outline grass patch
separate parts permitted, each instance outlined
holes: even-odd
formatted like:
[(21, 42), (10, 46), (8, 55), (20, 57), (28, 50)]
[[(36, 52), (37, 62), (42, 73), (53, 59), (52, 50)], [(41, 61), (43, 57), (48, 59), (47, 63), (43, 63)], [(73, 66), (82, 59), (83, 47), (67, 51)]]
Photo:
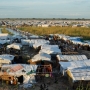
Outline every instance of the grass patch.
[(7, 33), (11, 35), (14, 35), (12, 33), (7, 30), (5, 29), (7, 28), (5, 28), (1, 29), (2, 34), (3, 33)]
[(36, 27), (32, 26), (34, 27), (28, 26), (24, 26), (17, 28), (20, 29), (20, 30), (28, 32), (34, 34), (38, 35), (42, 35), (55, 34), (63, 34), (71, 36), (81, 36), (85, 39), (90, 39), (90, 28), (82, 27), (58, 27), (60, 26), (54, 27)]

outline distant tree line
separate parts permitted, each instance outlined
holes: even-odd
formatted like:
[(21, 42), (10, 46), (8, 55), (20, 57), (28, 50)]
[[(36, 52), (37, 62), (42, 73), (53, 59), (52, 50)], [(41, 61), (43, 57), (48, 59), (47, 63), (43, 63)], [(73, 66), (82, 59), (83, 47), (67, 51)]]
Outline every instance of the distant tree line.
[(0, 20), (90, 20), (90, 19), (82, 18), (0, 18)]

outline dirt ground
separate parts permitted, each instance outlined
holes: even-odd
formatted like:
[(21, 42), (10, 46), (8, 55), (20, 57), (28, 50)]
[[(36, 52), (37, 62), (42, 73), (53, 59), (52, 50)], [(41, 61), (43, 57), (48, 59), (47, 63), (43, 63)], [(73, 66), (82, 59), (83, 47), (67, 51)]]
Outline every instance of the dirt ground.
[[(29, 88), (24, 89), (26, 88), (21, 88), (16, 86), (6, 85), (5, 83), (2, 85), (0, 84), (1, 87), (0, 90), (40, 90), (40, 86), (41, 84), (44, 85), (45, 84), (48, 88), (48, 90), (72, 90), (72, 88), (70, 88), (69, 83), (66, 82), (68, 82), (67, 78), (62, 76), (59, 74), (57, 76), (57, 82), (55, 82), (55, 78), (53, 77), (45, 77), (37, 83), (32, 85), (34, 86)], [(44, 90), (46, 90), (45, 87)]]

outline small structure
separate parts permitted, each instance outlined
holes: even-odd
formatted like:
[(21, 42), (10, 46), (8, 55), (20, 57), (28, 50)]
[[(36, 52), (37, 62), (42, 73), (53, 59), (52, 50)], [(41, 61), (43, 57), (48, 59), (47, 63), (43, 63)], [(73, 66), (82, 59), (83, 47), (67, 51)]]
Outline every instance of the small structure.
[(21, 44), (17, 43), (12, 43), (14, 44), (7, 45), (7, 49), (13, 48), (14, 49), (20, 50), (22, 46)]
[(80, 60), (78, 61), (83, 60), (87, 60), (87, 59), (86, 55), (57, 55), (57, 59), (60, 61), (65, 61), (63, 60), (67, 61), (65, 60), (70, 61), (76, 61)]
[(12, 43), (14, 44), (7, 45), (7, 52), (9, 52), (11, 54), (20, 54), (20, 53), (22, 46), (21, 44), (17, 43)]
[(14, 58), (14, 56), (9, 54), (3, 54), (1, 55), (0, 56), (0, 64), (8, 64), (12, 63), (12, 61)]
[(6, 33), (4, 34), (0, 34), (0, 39), (2, 40), (6, 40), (10, 39), (10, 35)]
[(72, 87), (76, 88), (81, 85), (85, 85), (82, 87), (87, 87), (88, 84), (89, 86), (90, 80), (90, 59), (88, 60), (89, 59), (85, 60), (79, 61), (63, 62), (59, 62), (60, 64), (60, 71), (63, 75), (68, 77), (69, 83)]
[[(3, 65), (1, 69), (2, 72), (1, 77), (2, 77), (3, 74), (3, 77), (6, 77), (6, 74), (4, 74), (5, 71), (10, 78), (10, 76), (17, 77), (18, 78), (18, 82), (25, 84), (33, 83), (37, 82), (35, 80), (36, 71), (37, 69), (37, 65), (33, 65), (21, 64), (13, 64), (9, 65)], [(6, 78), (2, 78), (2, 79), (6, 81), (8, 79)]]
[(45, 53), (40, 53), (36, 55), (31, 59), (32, 62), (43, 61), (41, 60), (51, 62), (51, 56), (49, 54)]

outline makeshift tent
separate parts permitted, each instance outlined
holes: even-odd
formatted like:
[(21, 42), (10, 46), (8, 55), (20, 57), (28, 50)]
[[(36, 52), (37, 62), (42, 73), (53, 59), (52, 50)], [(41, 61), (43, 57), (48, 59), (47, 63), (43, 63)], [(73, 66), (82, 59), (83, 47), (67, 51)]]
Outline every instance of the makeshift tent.
[(24, 38), (20, 35), (14, 35), (13, 34), (12, 39), (18, 39), (21, 40), (19, 39)]
[[(25, 84), (34, 83), (36, 83), (35, 79), (36, 71), (38, 66), (36, 65), (20, 64), (12, 64), (8, 65), (2, 65), (1, 70), (3, 71), (1, 72), (6, 71), (7, 74), (13, 76), (17, 77), (18, 78), (18, 82)], [(1, 75), (4, 75), (2, 72)]]
[(73, 62), (59, 62), (60, 66), (60, 72), (62, 75), (66, 75), (66, 71), (68, 68), (72, 69), (70, 68), (75, 68), (76, 66), (77, 65)]
[[(78, 82), (80, 83), (76, 85), (78, 86), (79, 86), (81, 82), (83, 86), (84, 85), (86, 88), (88, 84), (89, 87), (90, 86), (89, 82), (90, 84), (90, 68), (74, 68), (76, 69), (67, 70), (67, 74), (70, 85), (73, 86), (76, 84), (74, 83), (78, 83)], [(86, 82), (87, 82), (87, 83), (86, 84)]]
[(0, 56), (0, 63), (4, 64), (8, 63), (7, 64), (11, 63), (14, 58), (14, 56), (12, 55), (7, 54), (3, 54), (1, 55)]
[(30, 40), (28, 39), (21, 39), (21, 44), (24, 45), (29, 45)]
[(35, 35), (33, 35), (31, 36), (28, 37), (32, 39), (35, 38), (39, 38), (39, 36)]
[(41, 48), (43, 48), (39, 51), (42, 52), (49, 54), (59, 54), (57, 53), (61, 54), (61, 50), (59, 49), (58, 45), (48, 45), (44, 44), (44, 46), (43, 44)]
[(3, 44), (8, 43), (9, 45), (10, 41), (11, 40), (0, 40), (0, 44)]
[(62, 60), (74, 61), (75, 60), (87, 60), (87, 59), (86, 55), (58, 55), (56, 56), (59, 61)]
[(76, 61), (64, 62), (59, 62), (60, 66), (60, 72), (64, 75), (66, 75), (66, 71), (68, 70), (72, 70), (72, 69), (76, 68), (80, 69), (78, 68), (90, 68), (90, 59), (88, 60), (89, 59), (85, 60)]
[(45, 53), (40, 53), (36, 55), (31, 59), (32, 61), (33, 62), (42, 60), (47, 61), (51, 61), (51, 56), (49, 54)]
[(33, 45), (34, 48), (38, 48), (40, 46), (45, 44), (49, 44), (50, 42), (48, 40), (42, 39), (31, 39), (29, 43), (29, 46), (32, 47)]
[(4, 34), (0, 34), (0, 39), (3, 40), (8, 40), (10, 37), (10, 35), (6, 33)]
[(7, 45), (7, 49), (11, 48), (19, 50), (21, 49), (22, 45), (18, 43), (12, 43), (14, 44)]
[(6, 69), (6, 70), (8, 73), (8, 74), (16, 76), (27, 75), (31, 75), (31, 74), (35, 75), (36, 73), (37, 65), (33, 65), (21, 64), (11, 64), (9, 65), (2, 65), (2, 66), (1, 70)]

